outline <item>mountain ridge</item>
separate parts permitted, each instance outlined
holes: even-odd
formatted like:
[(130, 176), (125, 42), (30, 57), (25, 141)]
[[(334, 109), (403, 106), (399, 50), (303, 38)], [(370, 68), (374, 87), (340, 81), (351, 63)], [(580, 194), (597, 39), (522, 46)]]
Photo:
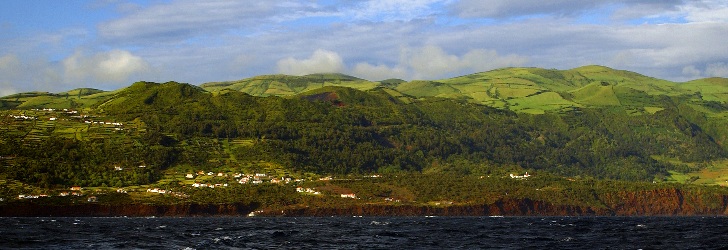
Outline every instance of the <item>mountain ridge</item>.
[[(418, 80), (406, 81), (399, 79), (390, 79), (379, 81), (373, 81), (339, 73), (321, 73), (298, 76), (280, 74), (262, 75), (231, 81), (202, 83), (199, 87), (210, 92), (215, 92), (227, 89), (243, 92), (256, 96), (293, 96), (308, 91), (328, 86), (339, 86), (365, 90), (369, 90), (378, 87), (387, 87), (412, 96), (436, 96), (454, 98), (467, 98), (474, 102), (499, 107), (505, 100), (529, 97), (546, 92), (571, 92), (595, 83), (629, 88), (645, 92), (647, 94), (677, 95), (688, 94), (692, 91), (708, 92), (709, 95), (718, 94), (714, 99), (721, 97), (728, 91), (728, 78), (713, 77), (697, 79), (685, 82), (674, 82), (643, 75), (635, 72), (614, 69), (598, 65), (587, 65), (571, 69), (563, 70), (529, 67), (515, 67), (501, 68), (438, 80)], [(18, 93), (0, 98), (4, 100), (49, 96), (78, 95), (79, 97), (108, 92), (117, 92), (123, 89), (107, 91), (90, 88), (79, 88), (57, 93), (39, 91)]]

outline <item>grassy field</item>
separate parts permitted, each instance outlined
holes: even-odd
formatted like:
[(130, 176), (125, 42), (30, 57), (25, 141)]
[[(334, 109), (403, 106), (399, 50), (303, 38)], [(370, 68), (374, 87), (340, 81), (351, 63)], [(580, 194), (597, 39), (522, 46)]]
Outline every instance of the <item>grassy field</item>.
[[(713, 185), (728, 186), (728, 160), (720, 160), (707, 163), (707, 167), (696, 166), (696, 163), (682, 163), (690, 166), (695, 168), (695, 171), (687, 173), (681, 173), (673, 171), (669, 171), (670, 175), (667, 180), (667, 182), (682, 183), (689, 183), (707, 185)], [(676, 160), (672, 160), (673, 163), (681, 163)]]
[(206, 83), (201, 85), (202, 88), (211, 92), (216, 92), (228, 89), (244, 92), (256, 96), (290, 96), (317, 89), (327, 86), (334, 86), (347, 87), (362, 90), (369, 90), (378, 87), (381, 83), (369, 81), (341, 74), (313, 74), (304, 76), (276, 75), (266, 75), (235, 81)]

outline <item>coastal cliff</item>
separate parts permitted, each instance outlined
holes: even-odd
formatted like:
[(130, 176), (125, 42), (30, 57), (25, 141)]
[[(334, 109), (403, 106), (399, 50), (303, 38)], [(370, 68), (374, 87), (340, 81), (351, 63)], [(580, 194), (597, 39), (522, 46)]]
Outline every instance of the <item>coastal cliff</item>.
[(156, 216), (182, 217), (187, 216), (234, 216), (249, 213), (254, 206), (242, 204), (189, 204), (167, 205), (137, 204), (110, 205), (102, 204), (85, 204), (58, 206), (52, 205), (24, 204), (19, 204), (17, 205), (8, 205), (0, 206), (0, 216), (7, 217), (83, 217), (105, 217), (128, 216), (133, 217)]
[(197, 216), (244, 216), (254, 211), (257, 216), (679, 216), (702, 215), (721, 215), (728, 214), (728, 195), (723, 195), (676, 189), (659, 189), (644, 191), (607, 193), (599, 195), (600, 206), (554, 204), (529, 198), (517, 199), (501, 199), (489, 204), (438, 206), (371, 204), (358, 204), (342, 206), (314, 207), (299, 206), (280, 208), (265, 208), (255, 204), (179, 204), (173, 205), (127, 204), (110, 205), (102, 204), (85, 204), (57, 206), (28, 203), (0, 206), (0, 216), (94, 216), (98, 217), (113, 216), (167, 216), (174, 217)]

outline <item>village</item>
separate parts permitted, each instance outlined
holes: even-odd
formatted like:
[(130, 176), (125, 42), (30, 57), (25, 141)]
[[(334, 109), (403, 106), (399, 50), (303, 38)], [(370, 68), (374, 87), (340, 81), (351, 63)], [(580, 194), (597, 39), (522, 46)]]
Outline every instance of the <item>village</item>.
[[(301, 178), (279, 177), (274, 177), (264, 173), (260, 173), (246, 174), (237, 172), (231, 173), (204, 171), (201, 170), (194, 173), (185, 173), (184, 178), (192, 184), (187, 184), (185, 188), (194, 188), (192, 189), (205, 188), (211, 189), (220, 188), (226, 188), (232, 185), (282, 185), (289, 186), (301, 195), (324, 196), (323, 192), (314, 187), (302, 187), (305, 182), (327, 182), (339, 180), (345, 180), (349, 181), (358, 179), (342, 178), (337, 179), (331, 176), (320, 177), (315, 179), (311, 178), (305, 179)], [(66, 190), (57, 190), (55, 196), (62, 197), (81, 197), (88, 196), (86, 201), (92, 203), (98, 201), (97, 196), (112, 191), (119, 194), (142, 193), (164, 195), (181, 199), (189, 198), (189, 195), (183, 191), (175, 191), (174, 188), (162, 188), (157, 185), (149, 185), (145, 188), (141, 186), (136, 188), (107, 188), (91, 187), (85, 188), (78, 186), (71, 187)], [(29, 200), (53, 197), (54, 194), (44, 193), (42, 194), (21, 194), (17, 196), (17, 200)], [(335, 197), (339, 197), (343, 199), (362, 199), (357, 194), (350, 192), (333, 193), (329, 192), (326, 196)], [(513, 179), (522, 180), (531, 177), (527, 172), (522, 175), (510, 174), (506, 177)], [(382, 201), (398, 203), (402, 201), (399, 198), (386, 197)], [(452, 205), (453, 201), (438, 201), (432, 203), (435, 205)], [(377, 175), (371, 175), (367, 176), (361, 176), (361, 178), (380, 178), (383, 176)], [(481, 180), (486, 176), (481, 176)]]
[[(327, 182), (356, 180), (358, 178), (382, 178), (380, 175), (335, 178), (331, 176), (318, 176), (294, 177), (280, 166), (273, 169), (261, 168), (266, 171), (257, 172), (253, 171), (246, 173), (227, 167), (216, 167), (224, 171), (214, 171), (204, 170), (188, 171), (177, 169), (167, 173), (161, 180), (153, 184), (137, 186), (95, 187), (85, 187), (75, 186), (64, 189), (48, 190), (31, 193), (17, 194), (16, 200), (31, 200), (55, 197), (64, 197), (78, 201), (99, 202), (98, 197), (109, 194), (127, 195), (143, 199), (155, 199), (154, 197), (168, 197), (181, 200), (190, 199), (190, 191), (197, 189), (223, 189), (238, 185), (280, 185), (289, 187), (300, 195), (319, 197), (334, 197), (357, 200), (362, 199), (360, 195), (348, 189), (319, 189), (320, 185), (325, 187)], [(53, 133), (82, 140), (107, 138), (118, 132), (124, 132), (114, 136), (128, 136), (130, 132), (138, 132), (134, 136), (145, 130), (143, 123), (114, 121), (105, 117), (87, 114), (71, 109), (35, 109), (22, 111), (6, 111), (3, 129), (7, 131), (20, 131), (25, 141), (35, 141), (48, 136), (49, 128), (54, 128)], [(219, 166), (240, 165), (228, 153), (232, 147), (245, 147), (250, 141), (242, 139), (228, 141), (202, 138), (194, 138), (185, 143), (185, 147), (203, 148), (214, 156), (211, 161), (219, 161)], [(141, 163), (133, 166), (123, 166), (116, 163), (109, 168), (115, 172), (130, 171), (148, 168), (147, 164)], [(521, 180), (531, 177), (527, 171), (524, 175), (512, 173), (502, 177)], [(398, 197), (374, 197), (380, 201), (397, 203), (403, 200)], [(434, 205), (453, 204), (449, 201), (440, 201)], [(12, 159), (12, 156), (0, 156), (0, 160)]]

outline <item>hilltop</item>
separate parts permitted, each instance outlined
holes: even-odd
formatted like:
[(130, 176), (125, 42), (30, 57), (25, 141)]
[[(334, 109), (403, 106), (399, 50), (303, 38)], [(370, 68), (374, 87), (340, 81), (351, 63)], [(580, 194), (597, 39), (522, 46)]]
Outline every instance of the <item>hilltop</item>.
[(302, 76), (278, 75), (265, 75), (237, 81), (221, 82), (215, 82), (202, 84), (201, 87), (212, 92), (224, 89), (229, 89), (238, 91), (257, 96), (282, 96), (293, 95), (312, 90), (328, 86), (333, 86), (348, 87), (363, 90), (372, 89), (380, 84), (373, 82), (342, 74), (334, 73), (328, 74), (313, 74)]
[[(302, 76), (280, 75), (265, 75), (234, 81), (204, 83), (199, 86), (207, 92), (216, 93), (235, 91), (262, 97), (271, 96), (290, 97), (326, 87), (343, 87), (366, 91), (378, 88), (385, 88), (393, 96), (406, 96), (415, 98), (436, 97), (461, 100), (522, 113), (542, 114), (546, 112), (556, 112), (569, 111), (575, 108), (594, 107), (619, 107), (630, 113), (652, 113), (665, 108), (661, 106), (659, 96), (688, 98), (698, 105), (708, 102), (724, 103), (728, 98), (728, 78), (710, 78), (681, 83), (668, 81), (646, 76), (633, 72), (608, 68), (603, 66), (592, 65), (566, 70), (531, 68), (504, 68), (446, 79), (424, 81), (420, 80), (408, 81), (397, 79), (391, 79), (380, 81), (371, 81), (347, 75), (335, 73), (306, 75)], [(22, 93), (0, 98), (4, 108), (34, 108), (45, 107), (68, 108), (82, 108), (112, 97), (119, 90), (110, 92), (85, 88), (59, 93), (35, 92)]]

